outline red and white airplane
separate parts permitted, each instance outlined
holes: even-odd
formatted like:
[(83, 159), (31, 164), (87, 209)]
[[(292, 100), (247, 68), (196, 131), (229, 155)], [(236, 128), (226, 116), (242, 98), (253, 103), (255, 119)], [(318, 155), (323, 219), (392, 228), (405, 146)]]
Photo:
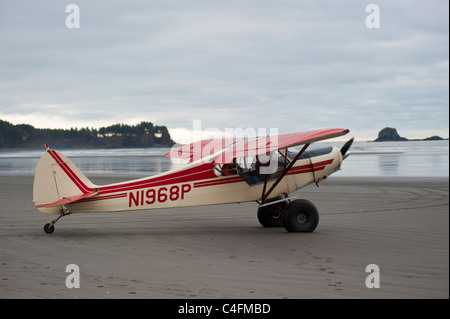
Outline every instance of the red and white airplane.
[[(56, 223), (61, 217), (74, 213), (89, 213), (143, 210), (256, 201), (259, 205), (257, 217), (263, 227), (285, 227), (288, 232), (313, 232), (319, 223), (319, 215), (316, 208), (310, 201), (302, 199), (291, 200), (288, 194), (311, 183), (318, 183), (339, 169), (354, 139), (349, 140), (341, 149), (329, 146), (310, 151), (306, 150), (311, 143), (348, 134), (349, 130), (339, 128), (317, 130), (298, 133), (250, 138), (229, 138), (204, 140), (173, 149), (165, 156), (189, 162), (184, 167), (150, 177), (102, 186), (95, 185), (66, 157), (59, 151), (51, 150), (48, 145), (36, 168), (33, 191), (34, 203), (38, 210), (44, 213), (59, 214), (57, 218), (44, 226), (44, 232), (53, 233)], [(290, 148), (303, 145), (300, 151)]]

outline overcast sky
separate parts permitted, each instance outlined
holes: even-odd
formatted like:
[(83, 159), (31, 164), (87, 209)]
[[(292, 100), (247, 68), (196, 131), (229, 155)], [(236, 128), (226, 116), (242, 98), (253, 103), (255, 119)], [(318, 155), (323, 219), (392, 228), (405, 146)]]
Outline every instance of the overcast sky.
[[(193, 130), (193, 120), (201, 120), (202, 128), (278, 128), (280, 133), (285, 133), (332, 127), (348, 128), (358, 140), (375, 139), (379, 130), (387, 126), (396, 127), (401, 136), (409, 138), (424, 138), (432, 135), (449, 136), (449, 0), (368, 1), (232, 0), (180, 0), (148, 1), (50, 0), (28, 1), (0, 1), (0, 118), (16, 124), (25, 123), (41, 128), (99, 127), (119, 123), (136, 124), (144, 120), (167, 126), (179, 142), (183, 130)], [(66, 5), (77, 4), (80, 10), (80, 28), (66, 28)], [(368, 28), (366, 6), (372, 3), (379, 5), (380, 28)]]

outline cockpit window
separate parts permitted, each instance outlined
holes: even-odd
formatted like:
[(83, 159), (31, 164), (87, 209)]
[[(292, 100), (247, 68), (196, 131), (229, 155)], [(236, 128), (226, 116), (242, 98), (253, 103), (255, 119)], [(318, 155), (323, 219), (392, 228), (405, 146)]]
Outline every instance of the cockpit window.
[[(331, 146), (326, 146), (324, 147), (319, 147), (311, 149), (309, 149), (302, 154), (299, 159), (302, 159), (314, 157), (322, 155), (328, 154), (333, 151)], [(291, 160), (298, 154), (299, 150), (293, 149), (295, 148), (292, 148), (288, 149), (288, 158)]]
[[(257, 185), (264, 182), (267, 178), (269, 182), (279, 177), (283, 171), (296, 156), (300, 151), (293, 148), (288, 149), (283, 149), (273, 152), (268, 155), (251, 156), (239, 157), (235, 159), (233, 163), (214, 166), (214, 173), (218, 176), (225, 176), (240, 175), (250, 186)], [(320, 147), (306, 151), (301, 155), (299, 159), (311, 158), (332, 152), (332, 146), (326, 146), (324, 147)]]
[(290, 160), (286, 158), (283, 154), (285, 152), (272, 152), (271, 154), (263, 156), (253, 156), (236, 158), (235, 162), (237, 166), (239, 174), (250, 186), (256, 185), (264, 182), (267, 176), (267, 180), (272, 180), (277, 178), (288, 164), (289, 164)]
[(215, 165), (214, 170), (215, 175), (218, 176), (228, 176), (237, 175), (238, 173), (238, 169), (235, 163), (230, 163), (228, 164), (223, 164)]
[(236, 164), (239, 168), (241, 172), (245, 172), (256, 169), (255, 168), (255, 166), (257, 162), (256, 156), (246, 156), (242, 157), (239, 157), (235, 159), (235, 162)]

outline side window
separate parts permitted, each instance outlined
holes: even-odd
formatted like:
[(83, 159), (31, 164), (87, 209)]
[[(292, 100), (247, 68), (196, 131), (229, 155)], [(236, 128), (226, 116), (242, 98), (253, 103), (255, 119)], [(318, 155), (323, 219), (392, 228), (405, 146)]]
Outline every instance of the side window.
[(243, 157), (239, 157), (235, 159), (235, 162), (238, 167), (240, 172), (247, 172), (253, 170), (257, 169), (256, 168), (257, 161), (255, 156), (245, 156)]
[[(264, 182), (267, 176), (269, 181), (277, 178), (281, 174), (285, 167), (289, 164), (290, 160), (284, 156), (285, 152), (282, 152), (277, 152), (272, 154), (270, 161), (276, 161), (269, 163), (263, 163), (255, 156), (236, 158), (236, 162), (239, 174), (250, 186), (259, 184)], [(275, 170), (267, 170), (267, 165), (275, 165)], [(272, 171), (268, 175), (263, 173), (267, 171)]]

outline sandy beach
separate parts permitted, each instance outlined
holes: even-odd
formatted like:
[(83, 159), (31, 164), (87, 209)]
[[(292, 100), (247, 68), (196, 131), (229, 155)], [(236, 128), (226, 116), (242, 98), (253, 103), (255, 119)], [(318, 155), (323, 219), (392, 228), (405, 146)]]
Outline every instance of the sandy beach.
[[(257, 203), (105, 214), (82, 214), (68, 216), (59, 221), (53, 234), (44, 234), (43, 225), (55, 217), (39, 213), (32, 204), (32, 177), (0, 176), (0, 298), (206, 298), (280, 299), (313, 298), (449, 298), (449, 178), (381, 177), (332, 177), (318, 188), (313, 185), (297, 191), (299, 197), (311, 200), (320, 211), (320, 224), (314, 233), (287, 233), (284, 228), (262, 228), (256, 218)], [(80, 270), (80, 288), (67, 289), (65, 282), (67, 277), (66, 266), (70, 264), (77, 264)], [(366, 266), (370, 264), (377, 264), (380, 270), (380, 288), (366, 288)], [(104, 184), (118, 180), (94, 177), (93, 182)]]

